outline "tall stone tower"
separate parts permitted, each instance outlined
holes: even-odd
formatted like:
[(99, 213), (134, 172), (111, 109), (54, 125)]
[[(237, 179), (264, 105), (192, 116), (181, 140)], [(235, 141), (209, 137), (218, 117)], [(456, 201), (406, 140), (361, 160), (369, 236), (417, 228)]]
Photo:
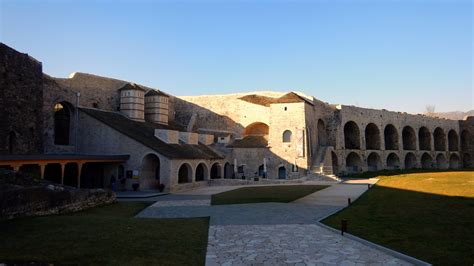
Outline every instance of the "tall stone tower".
[(168, 126), (169, 112), (169, 96), (160, 91), (154, 90), (149, 90), (145, 95), (145, 120), (149, 122), (163, 124)]

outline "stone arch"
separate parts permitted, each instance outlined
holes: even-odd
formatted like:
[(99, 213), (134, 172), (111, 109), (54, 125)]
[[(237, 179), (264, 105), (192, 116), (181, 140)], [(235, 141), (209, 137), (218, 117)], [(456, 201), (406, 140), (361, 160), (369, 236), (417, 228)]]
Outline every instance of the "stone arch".
[(412, 153), (410, 152), (406, 154), (405, 159), (405, 169), (412, 169), (416, 168), (417, 162), (416, 156)]
[(416, 150), (416, 134), (413, 128), (409, 126), (405, 126), (402, 131), (403, 147), (404, 150)]
[(463, 167), (472, 167), (473, 165), (472, 158), (470, 154), (466, 153), (463, 156)]
[(338, 173), (338, 159), (337, 154), (333, 151), (331, 151), (331, 155), (332, 163), (333, 172), (334, 174)]
[(461, 133), (461, 148), (463, 151), (467, 151), (469, 149), (470, 143), (470, 134), (468, 130), (463, 130)]
[(188, 163), (184, 163), (179, 167), (178, 174), (178, 183), (188, 183), (192, 182), (192, 168)]
[(461, 164), (459, 156), (455, 153), (451, 154), (451, 155), (449, 159), (449, 168), (456, 169), (460, 168), (461, 166)]
[(64, 174), (64, 185), (72, 186), (73, 187), (77, 187), (78, 176), (79, 172), (79, 167), (77, 163), (68, 163), (65, 165)]
[(424, 153), (421, 158), (421, 165), (423, 169), (431, 169), (433, 166), (433, 159), (429, 153)]
[(439, 169), (446, 169), (448, 168), (448, 164), (445, 156), (441, 153), (436, 156), (436, 167)]
[(244, 130), (244, 136), (250, 136), (248, 135), (257, 136), (263, 136), (268, 135), (269, 131), (269, 127), (267, 124), (260, 122), (256, 122), (247, 126)]
[(41, 178), (41, 169), (39, 165), (37, 164), (23, 164), (19, 169), (20, 172), (28, 176), (33, 177), (39, 179)]
[(208, 168), (207, 168), (206, 164), (202, 163), (199, 163), (196, 168), (195, 173), (195, 180), (196, 182), (201, 181), (208, 180), (209, 176)]
[(143, 157), (141, 166), (140, 181), (140, 186), (144, 189), (156, 189), (157, 184), (161, 183), (161, 163), (158, 155), (153, 153), (149, 153)]
[(435, 151), (445, 151), (446, 149), (446, 137), (444, 131), (439, 127), (437, 127), (434, 132), (434, 141)]
[(290, 143), (292, 138), (292, 132), (289, 130), (285, 130), (282, 135), (282, 142), (285, 143)]
[(210, 178), (213, 179), (221, 178), (222, 177), (221, 174), (221, 165), (217, 162), (215, 163), (211, 166), (211, 171)]
[(448, 133), (448, 145), (449, 151), (459, 151), (459, 137), (456, 131), (454, 130), (450, 130)]
[(327, 146), (328, 144), (328, 137), (327, 130), (325, 124), (322, 119), (319, 119), (317, 124), (318, 140), (318, 145), (321, 146)]
[(358, 126), (354, 121), (350, 121), (345, 124), (344, 128), (344, 132), (345, 148), (348, 149), (359, 149), (361, 148), (360, 143), (360, 131)]
[(278, 169), (278, 178), (281, 179), (286, 179), (287, 177), (286, 168), (284, 166), (280, 166)]
[(59, 145), (70, 145), (71, 127), (71, 121), (73, 109), (73, 105), (67, 102), (59, 102), (54, 105), (54, 144)]
[(366, 127), (365, 131), (366, 147), (367, 150), (380, 150), (380, 131), (378, 127), (373, 123), (369, 123)]
[(398, 132), (396, 128), (396, 127), (391, 124), (387, 124), (384, 130), (384, 134), (385, 148), (387, 150), (398, 150), (399, 148), (399, 140)]
[(387, 162), (387, 168), (391, 170), (401, 169), (400, 168), (400, 161), (399, 156), (395, 153), (390, 153), (387, 158), (386, 164)]
[(60, 183), (61, 181), (61, 177), (62, 173), (61, 166), (59, 163), (52, 163), (46, 165), (44, 175), (44, 179), (57, 183)]
[(224, 165), (224, 178), (234, 178), (234, 167), (228, 162), (227, 161)]
[(259, 166), (258, 169), (258, 175), (259, 177), (263, 177), (264, 175), (264, 166), (263, 164)]
[(16, 153), (16, 146), (17, 141), (16, 134), (14, 131), (10, 131), (8, 137), (8, 150), (9, 154), (13, 154)]
[(431, 133), (430, 133), (428, 128), (424, 127), (421, 127), (419, 130), (418, 134), (419, 144), (419, 149), (422, 150), (431, 150)]
[(382, 162), (380, 157), (378, 153), (374, 152), (370, 153), (367, 159), (367, 164), (369, 172), (370, 171), (377, 171), (382, 169)]
[(350, 152), (346, 159), (346, 168), (348, 173), (357, 173), (361, 171), (362, 163), (360, 156), (356, 153), (354, 152)]

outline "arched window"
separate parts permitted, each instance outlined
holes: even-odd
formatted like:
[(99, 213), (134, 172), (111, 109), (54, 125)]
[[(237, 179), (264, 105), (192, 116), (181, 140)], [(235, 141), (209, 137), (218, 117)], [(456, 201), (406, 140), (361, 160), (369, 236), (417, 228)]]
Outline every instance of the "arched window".
[(67, 104), (61, 103), (57, 103), (54, 107), (54, 135), (55, 141), (53, 142), (57, 145), (69, 145), (70, 131), (70, 110)]
[(409, 126), (405, 126), (407, 127), (404, 127), (402, 132), (403, 148), (405, 150), (416, 150), (416, 134), (413, 128)]
[(368, 150), (380, 150), (380, 132), (378, 128), (374, 123), (371, 123), (366, 126), (365, 132), (366, 146), (367, 151)]
[(358, 125), (354, 122), (350, 121), (345, 124), (344, 128), (344, 132), (345, 148), (348, 149), (360, 149), (360, 133)]
[(398, 139), (398, 132), (396, 128), (392, 124), (388, 124), (385, 128), (384, 131), (385, 149), (388, 150), (397, 150), (399, 149), (398, 144), (399, 146)]
[(292, 132), (289, 130), (285, 130), (283, 133), (283, 142), (286, 143), (291, 142)]

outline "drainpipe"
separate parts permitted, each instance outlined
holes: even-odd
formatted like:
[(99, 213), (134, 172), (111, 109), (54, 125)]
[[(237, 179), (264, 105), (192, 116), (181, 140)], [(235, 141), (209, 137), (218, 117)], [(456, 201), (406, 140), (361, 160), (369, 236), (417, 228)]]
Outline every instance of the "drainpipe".
[(77, 155), (78, 151), (78, 136), (79, 118), (79, 110), (80, 94), (81, 96), (80, 92), (76, 92), (76, 104), (75, 121), (75, 125), (76, 123), (75, 130), (75, 152)]

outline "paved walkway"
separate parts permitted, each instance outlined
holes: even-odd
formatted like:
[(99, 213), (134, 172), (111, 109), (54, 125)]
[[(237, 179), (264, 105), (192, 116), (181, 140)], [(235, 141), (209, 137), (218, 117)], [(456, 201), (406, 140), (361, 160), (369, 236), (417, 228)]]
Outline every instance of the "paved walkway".
[(367, 183), (372, 184), (377, 180), (350, 181), (332, 186), (290, 203), (271, 203), (220, 205), (210, 206), (210, 198), (212, 194), (238, 188), (234, 187), (208, 187), (189, 192), (168, 195), (159, 197), (157, 202), (139, 213), (136, 217), (159, 218), (173, 218), (210, 217), (210, 223), (207, 255), (206, 260), (206, 265), (363, 265), (409, 265), (407, 263), (378, 250), (342, 236), (318, 225), (318, 221), (334, 212), (347, 206), (347, 197), (353, 201), (368, 189)]

